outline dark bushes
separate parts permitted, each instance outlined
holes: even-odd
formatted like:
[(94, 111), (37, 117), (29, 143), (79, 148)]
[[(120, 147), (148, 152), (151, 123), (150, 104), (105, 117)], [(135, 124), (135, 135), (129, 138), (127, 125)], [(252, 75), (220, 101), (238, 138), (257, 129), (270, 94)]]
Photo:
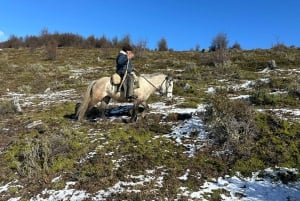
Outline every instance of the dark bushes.
[[(239, 171), (244, 175), (250, 176), (251, 172), (257, 171), (264, 168), (269, 167), (281, 166), (286, 167), (295, 167), (299, 168), (300, 154), (299, 149), (300, 139), (299, 135), (300, 125), (296, 122), (290, 122), (267, 113), (255, 112), (253, 107), (247, 102), (242, 100), (230, 100), (224, 94), (220, 93), (212, 96), (205, 115), (206, 129), (213, 140), (215, 144), (213, 146), (217, 149), (216, 154), (220, 157), (229, 165), (233, 172)], [(264, 99), (264, 105), (266, 100)]]
[(239, 154), (244, 154), (249, 155), (250, 153), (247, 147), (239, 146), (244, 143), (251, 143), (252, 139), (257, 135), (257, 130), (255, 124), (255, 113), (251, 106), (246, 102), (242, 100), (231, 100), (227, 98), (224, 94), (218, 94), (213, 96), (209, 105), (207, 108), (206, 117), (207, 129), (211, 138), (214, 138), (216, 143), (221, 146), (226, 150), (230, 152), (239, 152)]

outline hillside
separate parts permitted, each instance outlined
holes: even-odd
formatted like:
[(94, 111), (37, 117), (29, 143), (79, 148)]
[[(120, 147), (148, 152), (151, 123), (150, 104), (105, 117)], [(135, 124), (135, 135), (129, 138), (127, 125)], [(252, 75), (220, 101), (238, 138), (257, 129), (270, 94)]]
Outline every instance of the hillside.
[[(114, 72), (117, 49), (87, 49), (71, 48), (56, 48), (56, 59), (49, 59), (46, 48), (32, 49), (23, 48), (17, 49), (5, 48), (0, 51), (0, 176), (0, 200), (172, 200), (219, 200), (223, 199), (246, 200), (266, 200), (271, 199), (292, 200), (300, 199), (300, 101), (299, 75), (300, 71), (300, 50), (295, 48), (260, 50), (231, 50), (226, 53), (226, 62), (218, 63), (216, 52), (167, 52), (143, 51), (133, 61), (133, 65), (139, 72), (148, 74), (160, 72), (172, 75), (175, 81), (172, 100), (154, 93), (148, 101), (150, 108), (145, 117), (139, 116), (136, 123), (125, 123), (131, 108), (131, 104), (111, 102), (105, 119), (101, 119), (97, 108), (81, 123), (74, 119), (75, 107), (81, 100), (81, 96), (92, 81), (104, 76), (109, 76)], [(271, 60), (276, 61), (276, 67), (268, 65)]]

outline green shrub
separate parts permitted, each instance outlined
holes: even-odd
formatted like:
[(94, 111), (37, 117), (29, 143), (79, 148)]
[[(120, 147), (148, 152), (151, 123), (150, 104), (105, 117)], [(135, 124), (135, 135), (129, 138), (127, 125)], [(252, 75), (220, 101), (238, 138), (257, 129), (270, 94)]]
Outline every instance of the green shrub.
[(261, 89), (254, 91), (250, 97), (251, 102), (254, 104), (258, 106), (265, 105), (263, 106), (270, 105), (274, 105), (276, 101), (276, 97), (275, 95), (271, 95), (269, 91), (266, 89)]
[(201, 101), (200, 98), (186, 98), (184, 102), (177, 105), (177, 107), (182, 108), (197, 108)]
[(66, 156), (60, 155), (54, 159), (53, 160), (51, 163), (51, 171), (52, 173), (56, 173), (61, 172), (66, 170), (71, 171), (73, 169), (75, 161), (73, 160), (75, 159), (67, 158)]
[(5, 154), (5, 158), (7, 161), (10, 168), (17, 171), (20, 176), (34, 176), (38, 177), (44, 174), (55, 173), (68, 169), (70, 170), (73, 166), (76, 161), (80, 157), (86, 153), (87, 146), (83, 144), (84, 140), (82, 135), (67, 130), (63, 130), (59, 132), (55, 132), (51, 133), (50, 129), (48, 127), (44, 126), (41, 133), (39, 131), (41, 130), (39, 126), (33, 129), (28, 133), (24, 133), (23, 136), (14, 142)]
[(49, 167), (50, 157), (51, 151), (49, 147), (49, 142), (47, 136), (41, 135), (37, 135), (34, 133), (26, 136), (20, 141), (15, 143), (6, 154), (6, 159), (10, 167), (11, 168), (16, 170), (22, 176), (36, 176), (43, 172), (44, 173), (48, 172)]
[(249, 159), (246, 160), (244, 159), (237, 160), (234, 165), (232, 171), (232, 173), (240, 172), (243, 176), (251, 177), (253, 172), (255, 172), (263, 169), (267, 167), (266, 166), (265, 163), (256, 156), (255, 155)]
[(299, 101), (300, 97), (300, 88), (297, 78), (296, 78), (291, 82), (289, 83), (288, 88), (288, 94), (294, 97)]
[(209, 133), (210, 137), (214, 139), (216, 143), (222, 146), (227, 150), (234, 151), (235, 154), (244, 154), (249, 155), (250, 150), (247, 149), (247, 147), (242, 147), (242, 144), (247, 142), (247, 144), (252, 142), (251, 139), (257, 135), (257, 131), (255, 123), (255, 113), (253, 109), (249, 104), (249, 103), (242, 100), (231, 100), (227, 98), (224, 94), (217, 94), (213, 95), (206, 109), (205, 122), (206, 120), (206, 129)]
[(13, 103), (12, 101), (0, 101), (0, 116), (3, 116), (9, 114), (15, 114), (17, 112), (17, 108), (16, 107)]
[(299, 167), (300, 153), (299, 149), (300, 143), (300, 139), (295, 136), (299, 136), (300, 124), (296, 122), (289, 122), (286, 120), (280, 119), (273, 115), (269, 114), (259, 113), (257, 116), (256, 120), (260, 135), (257, 139), (256, 145), (253, 150), (259, 157), (263, 161), (270, 166)]

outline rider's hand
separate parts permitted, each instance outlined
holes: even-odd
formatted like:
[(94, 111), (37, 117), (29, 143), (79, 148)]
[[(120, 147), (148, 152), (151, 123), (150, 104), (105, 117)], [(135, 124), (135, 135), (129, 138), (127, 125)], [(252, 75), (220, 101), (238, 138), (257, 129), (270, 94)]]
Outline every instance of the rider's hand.
[(138, 71), (134, 68), (132, 70), (138, 77), (140, 75)]

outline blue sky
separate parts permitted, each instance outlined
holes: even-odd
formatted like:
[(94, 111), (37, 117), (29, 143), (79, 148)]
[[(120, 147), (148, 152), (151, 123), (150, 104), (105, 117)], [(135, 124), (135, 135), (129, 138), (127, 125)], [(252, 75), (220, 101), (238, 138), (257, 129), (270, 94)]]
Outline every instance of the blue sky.
[(153, 0), (149, 1), (137, 0), (42, 0), (29, 0), (25, 1), (15, 0), (1, 0), (0, 13), (0, 41), (6, 40), (12, 35), (23, 37), (31, 35), (40, 35), (42, 29), (46, 29), (51, 33), (72, 33), (87, 37), (93, 35), (97, 37), (105, 36), (109, 39), (116, 37), (121, 40), (124, 36), (129, 35), (133, 43), (146, 40), (148, 49), (155, 49), (159, 40), (165, 38), (169, 48), (176, 50), (190, 50), (199, 45), (201, 49), (209, 47), (213, 38), (220, 33), (226, 33), (230, 46), (237, 41), (243, 49), (251, 49), (260, 48), (267, 49), (278, 43), (282, 43), (288, 46), (300, 47), (300, 0), (294, 0), (183, 0)]

